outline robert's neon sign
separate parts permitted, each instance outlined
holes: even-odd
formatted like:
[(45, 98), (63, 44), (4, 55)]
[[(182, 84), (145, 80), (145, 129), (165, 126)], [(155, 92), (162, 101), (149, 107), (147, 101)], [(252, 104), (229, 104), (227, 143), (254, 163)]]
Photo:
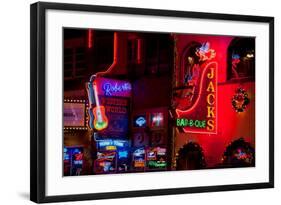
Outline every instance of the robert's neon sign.
[(131, 89), (131, 84), (126, 82), (124, 83), (116, 83), (118, 82), (112, 83), (109, 82), (102, 85), (104, 86), (102, 87), (105, 95), (107, 96), (111, 96), (117, 93), (124, 92), (126, 92), (131, 91), (132, 87)]
[[(128, 81), (108, 78), (99, 77), (95, 79), (96, 89), (97, 87), (97, 92), (99, 96), (125, 97), (127, 98), (131, 97), (132, 87), (131, 83)], [(122, 101), (120, 101), (116, 103), (120, 103)]]
[(183, 132), (198, 133), (206, 133), (210, 134), (214, 133), (215, 135), (217, 128), (216, 118), (217, 112), (217, 62), (210, 62), (203, 68), (202, 73), (200, 80), (200, 84), (198, 86), (198, 94), (196, 99), (191, 107), (185, 110), (176, 109), (177, 118), (176, 121), (176, 126), (180, 128)]

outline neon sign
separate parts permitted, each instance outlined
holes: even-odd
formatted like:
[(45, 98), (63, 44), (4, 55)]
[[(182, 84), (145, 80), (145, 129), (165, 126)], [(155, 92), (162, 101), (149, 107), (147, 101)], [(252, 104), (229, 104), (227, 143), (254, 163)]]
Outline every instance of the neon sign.
[(83, 149), (83, 147), (77, 146), (73, 147), (64, 147), (64, 175), (67, 176), (80, 175), (81, 170), (82, 171), (84, 158)]
[(135, 121), (136, 124), (140, 127), (141, 127), (146, 124), (146, 119), (145, 118), (141, 116), (142, 117), (138, 117)]
[(177, 118), (176, 119), (176, 125), (180, 131), (192, 133), (202, 133), (215, 134), (217, 129), (216, 115), (217, 115), (217, 62), (210, 62), (203, 68), (201, 74), (200, 83), (196, 89), (197, 89), (198, 94), (195, 96), (196, 98), (193, 103), (188, 109), (184, 110), (176, 109)]
[(99, 94), (99, 95), (108, 96), (129, 97), (131, 97), (132, 87), (131, 83), (127, 81), (121, 80), (112, 79), (108, 78), (99, 77), (95, 79), (97, 86), (97, 90)]
[(210, 60), (216, 57), (216, 53), (214, 49), (210, 49), (210, 43), (208, 42), (204, 42), (206, 43), (203, 43), (201, 47), (196, 50), (195, 54), (199, 57), (199, 61), (203, 61)]
[(201, 120), (203, 121), (197, 120), (195, 120), (183, 118), (178, 118), (176, 121), (176, 125), (179, 127), (185, 127), (187, 126), (191, 127), (195, 126), (193, 127), (198, 127), (205, 128), (206, 126), (206, 120)]
[(138, 157), (144, 155), (145, 154), (145, 150), (142, 148), (138, 149), (134, 151), (134, 156)]
[(94, 162), (94, 172), (98, 174), (102, 173), (111, 172), (115, 172), (116, 168), (116, 152), (97, 152), (97, 158)]
[(98, 141), (99, 148), (100, 147), (108, 147), (112, 146), (121, 148), (126, 146), (127, 145), (126, 142), (128, 141), (114, 140), (102, 140)]
[(118, 148), (115, 146), (106, 146), (106, 148), (104, 149), (109, 150), (116, 150)]
[(123, 158), (127, 158), (128, 156), (128, 151), (124, 150), (125, 151), (119, 151), (118, 153), (118, 157), (119, 159)]
[(105, 112), (105, 107), (102, 105), (100, 105), (98, 93), (97, 84), (96, 80), (92, 76), (89, 83), (87, 83), (87, 91), (90, 104), (90, 109), (89, 107), (88, 111), (90, 118), (89, 122), (89, 126), (92, 130), (94, 128), (99, 131), (106, 129), (108, 126), (108, 119)]
[(81, 160), (74, 160), (73, 163), (75, 165), (82, 165), (83, 163), (83, 161)]
[(116, 83), (115, 84), (109, 83), (105, 83), (103, 86), (104, 94), (107, 96), (111, 96), (115, 94), (115, 93), (122, 92), (130, 91), (132, 88), (131, 89), (131, 84), (129, 83), (124, 83), (120, 84)]
[(166, 148), (156, 147), (152, 147), (154, 148), (149, 148), (147, 151), (147, 165), (149, 169), (151, 169), (166, 168), (167, 164), (166, 159)]
[(148, 164), (149, 167), (156, 168), (166, 168), (167, 164), (165, 161), (149, 161)]
[(154, 151), (149, 151), (147, 155), (147, 159), (150, 160), (156, 160), (156, 152)]
[(107, 159), (105, 160), (113, 161), (115, 157), (115, 152), (104, 153), (102, 152), (97, 152), (97, 160), (102, 160)]
[(145, 167), (145, 149), (143, 148), (138, 148), (140, 149), (136, 149), (133, 153), (133, 164), (134, 168), (139, 169), (139, 168), (142, 169)]
[(86, 85), (89, 101), (90, 109), (88, 109), (89, 118), (88, 125), (90, 128), (98, 131), (100, 139), (108, 137), (115, 138), (126, 138), (128, 133), (129, 118), (128, 113), (129, 105), (129, 101), (131, 96), (132, 88), (131, 84), (127, 81), (98, 77), (94, 74)]
[(164, 120), (164, 114), (162, 113), (152, 113), (151, 116), (151, 127), (159, 127), (163, 126)]

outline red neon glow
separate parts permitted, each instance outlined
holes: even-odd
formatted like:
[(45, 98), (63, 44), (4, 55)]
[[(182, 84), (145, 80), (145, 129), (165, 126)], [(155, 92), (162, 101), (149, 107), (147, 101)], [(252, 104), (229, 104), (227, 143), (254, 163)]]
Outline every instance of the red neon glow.
[[(178, 149), (189, 141), (194, 141), (201, 145), (201, 146), (204, 151), (206, 161), (209, 167), (213, 167), (220, 163), (220, 160), (227, 146), (238, 137), (243, 136), (243, 138), (254, 146), (255, 146), (255, 102), (252, 100), (247, 107), (247, 111), (242, 113), (237, 114), (233, 109), (231, 102), (233, 95), (238, 87), (241, 86), (241, 82), (237, 81), (237, 82), (222, 84), (227, 81), (228, 63), (228, 54), (227, 50), (234, 37), (228, 36), (210, 36), (206, 37), (205, 35), (191, 35), (193, 36), (184, 37), (180, 36), (181, 38), (178, 42), (179, 47), (183, 47), (192, 41), (203, 42), (209, 41), (217, 54), (216, 58), (212, 60), (218, 61), (217, 80), (217, 106), (216, 121), (217, 134), (193, 130), (188, 130), (188, 134), (180, 131), (177, 127), (176, 132), (176, 151)], [(243, 88), (247, 90), (250, 98), (255, 99), (255, 82), (252, 81), (242, 83)], [(188, 108), (183, 108), (177, 107), (181, 110), (185, 110)], [(199, 83), (200, 77), (199, 77), (197, 86), (199, 87)], [(171, 116), (176, 118), (176, 113)], [(196, 96), (192, 104), (194, 103), (197, 98)], [(204, 93), (204, 82), (202, 90)], [(175, 72), (175, 74), (179, 74), (181, 72)], [(180, 80), (180, 77), (175, 78)], [(177, 71), (180, 70), (178, 66)], [(201, 99), (205, 99), (203, 96)], [(186, 114), (190, 115), (191, 113)]]
[(88, 48), (92, 48), (92, 40), (93, 42), (92, 35), (92, 31), (93, 33), (92, 29), (88, 29)]
[(98, 157), (99, 158), (95, 160), (97, 161), (106, 161), (104, 160), (109, 161), (113, 161), (115, 157), (115, 152), (111, 152), (107, 153), (100, 153)]
[(240, 77), (239, 76), (238, 72), (236, 70), (237, 66), (240, 61), (240, 59), (238, 58), (232, 58), (232, 70), (236, 78)]
[(75, 160), (79, 161), (77, 160), (82, 160), (83, 158), (83, 153), (78, 153), (80, 154), (75, 154), (75, 156), (74, 154)]
[[(201, 109), (199, 103), (204, 101), (201, 101), (202, 97), (206, 97), (203, 92), (204, 92), (203, 89), (204, 78), (207, 70), (213, 68), (215, 73), (215, 78), (214, 76), (215, 84), (215, 92), (217, 92), (217, 62), (209, 62), (204, 68), (201, 77), (200, 81), (199, 94), (195, 102), (192, 107), (186, 110), (184, 110), (176, 109), (176, 111), (177, 117), (181, 118), (183, 117), (187, 117), (187, 115), (190, 117), (196, 118), (200, 116), (197, 116), (196, 113), (194, 113), (192, 115), (192, 111), (200, 113), (202, 111), (198, 110)], [(213, 120), (212, 120), (214, 124), (212, 124), (214, 128), (213, 130), (207, 130), (209, 131), (201, 130), (197, 130), (197, 127), (196, 129), (191, 127), (182, 127), (182, 130), (186, 133), (198, 133), (205, 134), (203, 133), (210, 134), (215, 134), (217, 131), (217, 117), (213, 117)], [(215, 93), (214, 99), (215, 97), (215, 101), (213, 104), (215, 103), (215, 114), (213, 115), (217, 116), (217, 96)]]
[[(215, 64), (215, 71), (217, 68), (217, 62), (211, 62), (207, 64), (204, 68), (201, 76), (200, 83), (199, 91), (199, 95), (192, 107), (186, 110), (184, 110), (176, 109), (177, 116), (178, 116), (183, 113), (188, 113), (192, 111), (196, 108), (201, 96), (202, 90), (203, 79), (205, 75), (205, 73), (207, 69), (211, 64)], [(216, 76), (216, 83), (217, 81), (217, 74)]]
[(138, 39), (137, 42), (137, 62), (138, 64), (142, 63), (142, 44), (141, 39)]
[(97, 77), (111, 72), (113, 68), (117, 65), (117, 53), (118, 39), (117, 35), (118, 35), (115, 31), (114, 33), (114, 47), (113, 45), (114, 51), (113, 62), (109, 68), (105, 71), (97, 72), (96, 75)]

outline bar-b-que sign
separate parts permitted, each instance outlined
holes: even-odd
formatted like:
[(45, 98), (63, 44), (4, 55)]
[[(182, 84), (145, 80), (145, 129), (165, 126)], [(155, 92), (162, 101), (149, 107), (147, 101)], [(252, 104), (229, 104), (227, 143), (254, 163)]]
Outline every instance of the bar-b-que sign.
[(196, 86), (193, 86), (189, 93), (191, 97), (187, 98), (186, 101), (190, 99), (191, 105), (183, 109), (184, 107), (179, 104), (176, 110), (177, 117), (176, 120), (176, 125), (179, 129), (181, 131), (188, 133), (207, 133), (211, 134), (217, 132), (217, 70), (217, 62), (211, 62), (201, 67), (201, 69), (199, 81)]

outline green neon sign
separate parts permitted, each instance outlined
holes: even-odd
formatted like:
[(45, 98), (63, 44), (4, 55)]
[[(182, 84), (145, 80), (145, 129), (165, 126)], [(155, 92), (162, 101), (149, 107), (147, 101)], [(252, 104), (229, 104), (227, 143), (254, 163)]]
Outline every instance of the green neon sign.
[(204, 128), (206, 127), (206, 120), (196, 120), (183, 118), (180, 118), (176, 119), (176, 126), (179, 127), (189, 127)]
[(164, 168), (168, 165), (167, 164), (165, 161), (159, 162), (161, 161), (148, 161), (148, 166), (158, 168)]

